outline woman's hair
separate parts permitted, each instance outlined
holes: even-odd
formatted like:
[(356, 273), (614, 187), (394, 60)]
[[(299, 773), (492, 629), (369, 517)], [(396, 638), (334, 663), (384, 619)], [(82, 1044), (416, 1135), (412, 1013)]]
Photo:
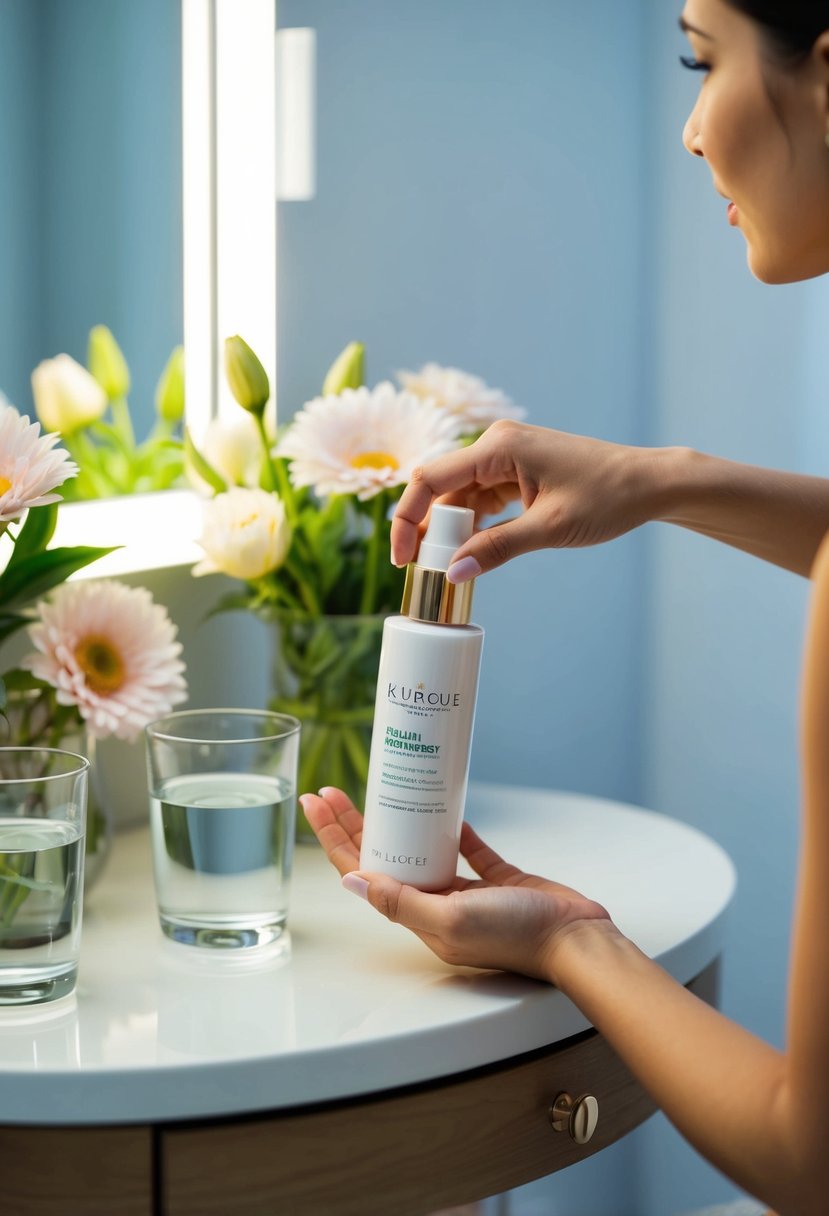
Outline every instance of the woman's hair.
[(795, 63), (808, 55), (819, 35), (829, 28), (829, 5), (826, 0), (725, 0), (729, 5), (750, 17), (763, 29), (772, 50), (781, 58)]

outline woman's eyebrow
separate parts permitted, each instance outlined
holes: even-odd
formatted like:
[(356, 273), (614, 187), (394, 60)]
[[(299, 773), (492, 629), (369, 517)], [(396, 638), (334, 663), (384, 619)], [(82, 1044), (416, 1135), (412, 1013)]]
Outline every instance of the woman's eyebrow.
[(704, 39), (714, 41), (712, 36), (692, 25), (681, 15), (678, 22), (681, 30), (685, 33), (692, 33)]

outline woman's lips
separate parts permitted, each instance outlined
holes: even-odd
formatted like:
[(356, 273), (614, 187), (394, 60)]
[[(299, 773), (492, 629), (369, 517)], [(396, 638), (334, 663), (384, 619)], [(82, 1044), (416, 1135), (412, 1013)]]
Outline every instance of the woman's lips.
[(728, 221), (731, 226), (737, 226), (739, 219), (739, 212), (736, 204), (732, 200), (728, 205), (727, 211)]

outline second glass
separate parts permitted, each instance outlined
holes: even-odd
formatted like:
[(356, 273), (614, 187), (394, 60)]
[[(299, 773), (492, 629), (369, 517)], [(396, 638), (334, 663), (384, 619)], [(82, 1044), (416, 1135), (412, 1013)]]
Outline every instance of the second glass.
[(282, 937), (287, 921), (296, 814), (296, 779), (300, 723), (291, 716), (255, 710), (219, 709), (175, 712), (147, 726), (146, 735), (154, 873), (161, 928), (168, 937), (185, 944), (230, 949), (265, 945)]

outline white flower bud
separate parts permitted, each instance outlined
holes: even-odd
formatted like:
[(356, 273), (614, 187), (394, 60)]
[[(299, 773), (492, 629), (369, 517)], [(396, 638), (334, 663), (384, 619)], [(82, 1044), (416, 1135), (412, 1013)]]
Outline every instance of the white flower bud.
[(281, 566), (287, 556), (291, 535), (284, 505), (277, 495), (258, 488), (252, 489), (234, 487), (205, 504), (203, 532), (199, 542), (207, 557), (194, 568), (193, 574), (223, 573), (244, 581), (260, 578)]
[(46, 430), (69, 434), (98, 420), (106, 411), (108, 400), (105, 391), (90, 373), (67, 354), (60, 354), (54, 358), (45, 360), (34, 369), (31, 378), (35, 409), (38, 417)]
[[(245, 413), (231, 419), (214, 419), (208, 424), (199, 450), (210, 465), (230, 485), (254, 487), (258, 485), (259, 475), (262, 459), (262, 441), (253, 418)], [(188, 478), (195, 489), (207, 494), (213, 494), (212, 490), (194, 468), (187, 462), (186, 471)]]

